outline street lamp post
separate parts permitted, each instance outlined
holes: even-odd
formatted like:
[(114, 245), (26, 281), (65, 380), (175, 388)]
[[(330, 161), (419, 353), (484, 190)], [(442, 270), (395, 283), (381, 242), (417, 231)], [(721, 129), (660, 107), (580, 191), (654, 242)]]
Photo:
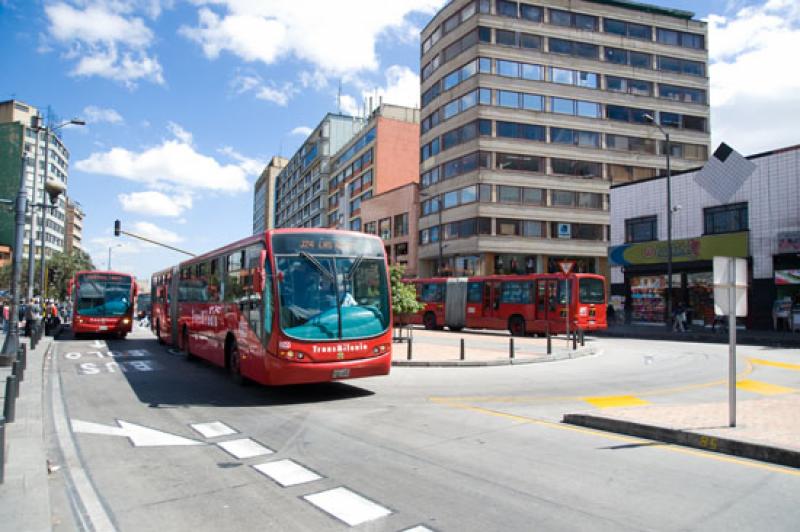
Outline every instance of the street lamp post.
[[(24, 233), (27, 204), (27, 197), (25, 179), (25, 171), (27, 164), (27, 157), (23, 155), (21, 159), (19, 190), (15, 202), (15, 234), (12, 264), (11, 289), (11, 299), (9, 317), (9, 328), (0, 355), (0, 366), (10, 366), (16, 358), (19, 347), (19, 327), (18, 308), (20, 296), (20, 281), (23, 252), (22, 247), (24, 240)], [(9, 205), (13, 201), (5, 199), (0, 201)]]
[(671, 154), (670, 135), (655, 120), (653, 116), (649, 114), (644, 114), (645, 119), (654, 124), (665, 137), (666, 167), (666, 210), (667, 232), (667, 282), (666, 305), (666, 324), (669, 329), (671, 325), (672, 309), (672, 291), (673, 287), (672, 268), (673, 257), (672, 248), (672, 213), (671, 190), (671, 169), (670, 158)]
[[(46, 294), (45, 277), (45, 271), (46, 213), (47, 208), (56, 209), (58, 196), (66, 190), (65, 184), (58, 180), (48, 180), (49, 166), (49, 149), (50, 137), (53, 132), (68, 125), (85, 125), (85, 121), (74, 118), (51, 127), (46, 125), (42, 126), (40, 117), (35, 117), (34, 128), (37, 132), (37, 143), (38, 141), (38, 132), (43, 130), (45, 134), (45, 156), (44, 185), (42, 189), (42, 202), (30, 205), (34, 209), (38, 207), (42, 209), (40, 260), (40, 294), (43, 298)], [(32, 295), (33, 260), (29, 260), (29, 295)], [(30, 242), (33, 242), (33, 225), (34, 215), (32, 215), (31, 232)], [(50, 204), (46, 204), (46, 195), (50, 195)], [(29, 257), (33, 259), (33, 251), (29, 251)], [(34, 187), (36, 174), (37, 167), (34, 174)], [(31, 243), (30, 248), (34, 248)]]
[(108, 253), (107, 270), (111, 271), (111, 259), (112, 249), (115, 248), (122, 247), (122, 244), (117, 244), (112, 246), (108, 246)]

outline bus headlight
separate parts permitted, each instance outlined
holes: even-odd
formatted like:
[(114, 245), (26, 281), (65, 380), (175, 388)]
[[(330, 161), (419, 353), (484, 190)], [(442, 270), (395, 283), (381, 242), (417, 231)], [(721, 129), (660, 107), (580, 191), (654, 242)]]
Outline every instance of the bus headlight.
[(582, 316), (587, 316), (588, 314), (588, 308), (584, 307), (581, 307), (579, 310), (579, 315)]
[(123, 324), (128, 324), (130, 323), (130, 319), (126, 318), (125, 317), (122, 321)]

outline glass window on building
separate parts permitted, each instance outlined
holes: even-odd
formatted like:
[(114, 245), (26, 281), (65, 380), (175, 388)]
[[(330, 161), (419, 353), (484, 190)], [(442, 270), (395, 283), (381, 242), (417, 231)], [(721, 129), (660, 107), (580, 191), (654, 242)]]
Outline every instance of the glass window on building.
[(394, 237), (400, 237), (408, 235), (409, 228), (408, 227), (408, 213), (402, 213), (404, 214), (394, 215)]
[(749, 226), (748, 219), (748, 203), (741, 203), (712, 207), (704, 208), (704, 234), (716, 234), (743, 231), (747, 231)]
[(646, 242), (658, 240), (657, 231), (657, 216), (648, 216), (625, 220), (625, 243)]

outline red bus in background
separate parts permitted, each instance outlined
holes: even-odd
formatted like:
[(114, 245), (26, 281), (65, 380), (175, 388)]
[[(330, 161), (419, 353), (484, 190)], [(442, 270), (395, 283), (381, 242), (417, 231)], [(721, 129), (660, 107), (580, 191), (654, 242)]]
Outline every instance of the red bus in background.
[(380, 238), (362, 233), (321, 229), (282, 229), (255, 235), (154, 274), (151, 281), (152, 329), (159, 341), (179, 347), (189, 357), (200, 357), (227, 369), (235, 381), (248, 379), (267, 385), (309, 383), (388, 374), (391, 366), (391, 301), (384, 247)]
[(76, 337), (89, 333), (113, 335), (123, 339), (132, 330), (134, 303), (138, 290), (133, 275), (125, 273), (106, 271), (78, 271), (70, 282), (68, 290), (73, 305), (72, 322), (72, 330)]
[(416, 285), (418, 300), (426, 306), (410, 319), (411, 323), (422, 324), (428, 329), (440, 329), (445, 326), (456, 332), (464, 327), (503, 330), (508, 330), (512, 335), (543, 334), (549, 330), (552, 335), (566, 333), (567, 301), (565, 294), (569, 294), (569, 307), (570, 331), (581, 329), (588, 331), (607, 328), (606, 315), (607, 300), (604, 277), (594, 274), (577, 273), (568, 275), (558, 274), (496, 275), (474, 277), (416, 279), (408, 280)]

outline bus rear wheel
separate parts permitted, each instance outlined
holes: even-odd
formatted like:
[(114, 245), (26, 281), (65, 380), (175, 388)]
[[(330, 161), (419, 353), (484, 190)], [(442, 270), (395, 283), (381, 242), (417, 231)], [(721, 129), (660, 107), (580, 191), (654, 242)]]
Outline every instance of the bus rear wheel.
[(509, 321), (509, 326), (508, 324), (509, 331), (512, 336), (524, 336), (526, 328), (524, 319), (520, 316), (512, 316)]
[(184, 327), (182, 337), (182, 349), (186, 360), (190, 361), (193, 360), (194, 356), (190, 351), (188, 330)]
[(423, 319), (423, 323), (426, 330), (435, 330), (437, 327), (435, 313), (429, 312), (424, 315)]
[(161, 330), (160, 321), (158, 321), (157, 320), (155, 329), (157, 340), (157, 342), (162, 345), (165, 343), (163, 338), (161, 334)]
[(232, 381), (239, 385), (245, 385), (245, 380), (241, 372), (241, 357), (236, 342), (234, 341), (230, 344), (228, 359), (228, 367)]

